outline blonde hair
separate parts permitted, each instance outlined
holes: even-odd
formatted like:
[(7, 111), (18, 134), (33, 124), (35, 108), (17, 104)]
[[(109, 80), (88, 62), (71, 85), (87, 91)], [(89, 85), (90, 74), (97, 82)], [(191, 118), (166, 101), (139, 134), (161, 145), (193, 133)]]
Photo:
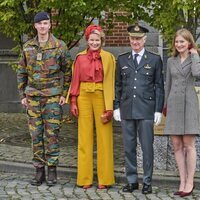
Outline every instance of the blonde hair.
[(102, 31), (100, 31), (96, 29), (94, 30), (89, 34), (93, 34), (92, 33), (99, 35), (101, 39), (101, 46), (104, 46), (105, 44), (105, 33)]
[(175, 47), (175, 41), (177, 36), (181, 36), (187, 41), (188, 41), (191, 47), (192, 48), (197, 49), (199, 52), (197, 45), (195, 43), (194, 38), (190, 31), (184, 28), (180, 29), (176, 32), (172, 42), (172, 54), (175, 58), (179, 53)]

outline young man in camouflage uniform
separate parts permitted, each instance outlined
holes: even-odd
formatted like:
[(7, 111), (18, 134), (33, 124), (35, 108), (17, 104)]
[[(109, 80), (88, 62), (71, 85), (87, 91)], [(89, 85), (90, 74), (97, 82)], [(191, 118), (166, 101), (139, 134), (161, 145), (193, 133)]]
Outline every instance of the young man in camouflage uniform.
[[(36, 173), (31, 182), (32, 185), (41, 185), (45, 178), (45, 165), (48, 165), (48, 172), (47, 185), (50, 186), (55, 185), (57, 181), (56, 167), (58, 163), (59, 153), (58, 135), (61, 123), (62, 111), (62, 106), (65, 102), (65, 100), (71, 79), (71, 67), (67, 67), (69, 63), (70, 57), (64, 42), (55, 38), (49, 31), (51, 26), (49, 14), (45, 12), (38, 12), (34, 18), (34, 26), (37, 31), (37, 36), (24, 44), (23, 48), (22, 57), (19, 63), (19, 66), (17, 74), (18, 86), (22, 105), (26, 106), (27, 110), (29, 128), (32, 140), (33, 156), (33, 163), (36, 169)], [(63, 81), (62, 79), (63, 74)]]

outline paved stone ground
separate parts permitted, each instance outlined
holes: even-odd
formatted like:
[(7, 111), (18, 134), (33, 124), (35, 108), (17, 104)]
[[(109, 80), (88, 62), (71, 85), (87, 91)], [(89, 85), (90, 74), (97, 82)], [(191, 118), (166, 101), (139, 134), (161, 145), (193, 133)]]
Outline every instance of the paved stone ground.
[[(137, 190), (132, 193), (123, 193), (121, 189), (123, 185), (118, 184), (109, 189), (101, 190), (97, 189), (95, 185), (91, 188), (87, 190), (80, 188), (75, 186), (75, 180), (70, 177), (58, 180), (58, 184), (53, 187), (49, 187), (44, 183), (40, 186), (36, 187), (29, 184), (29, 176), (25, 175), (21, 175), (14, 173), (0, 173), (1, 178), (0, 181), (0, 200), (67, 200), (71, 199), (76, 200), (161, 200), (159, 199), (165, 200), (182, 199), (173, 195), (174, 189), (172, 185), (167, 187), (153, 187), (153, 194), (143, 195), (140, 190)], [(195, 190), (192, 196), (188, 197), (184, 199), (196, 200), (200, 200), (200, 190)], [(140, 188), (142, 187), (140, 184)]]
[[(181, 199), (173, 196), (173, 191), (177, 191), (178, 180), (176, 171), (159, 170), (155, 168), (153, 179), (153, 194), (145, 196), (141, 194), (141, 190), (138, 190), (132, 194), (125, 194), (121, 192), (121, 187), (126, 181), (124, 174), (124, 158), (122, 141), (120, 128), (118, 124), (115, 124), (114, 129), (114, 150), (116, 183), (118, 183), (110, 189), (101, 191), (101, 190), (96, 189), (96, 180), (94, 180), (94, 186), (88, 190), (83, 190), (75, 186), (77, 155), (77, 123), (66, 116), (63, 120), (63, 124), (60, 135), (60, 140), (61, 152), (60, 161), (58, 169), (58, 174), (59, 182), (55, 187), (49, 188), (44, 184), (39, 187), (34, 187), (29, 184), (29, 182), (34, 172), (31, 162), (32, 153), (31, 150), (31, 143), (27, 125), (26, 115), (22, 113), (0, 113), (0, 200), (8, 199), (23, 200), (35, 199), (39, 200), (46, 199), (48, 200), (55, 199), (61, 200), (66, 199), (80, 199), (84, 200), (89, 199), (104, 200), (113, 199), (117, 200), (126, 199), (151, 199), (155, 200), (160, 199), (168, 200), (173, 199)], [(200, 194), (199, 190), (200, 186), (200, 175), (197, 171), (195, 180), (196, 188), (192, 197), (191, 195), (188, 199), (200, 200)], [(142, 183), (142, 171), (139, 169), (140, 183)], [(94, 151), (94, 157), (96, 157), (96, 151)], [(95, 170), (96, 163), (94, 163), (94, 172)]]

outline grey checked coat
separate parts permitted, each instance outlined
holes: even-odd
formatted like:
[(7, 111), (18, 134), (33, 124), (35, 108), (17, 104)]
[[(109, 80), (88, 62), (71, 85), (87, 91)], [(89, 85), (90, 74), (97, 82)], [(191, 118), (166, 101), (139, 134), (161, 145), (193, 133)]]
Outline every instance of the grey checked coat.
[(167, 70), (165, 90), (165, 105), (167, 105), (167, 115), (165, 127), (164, 132), (166, 134), (173, 135), (196, 134), (200, 134), (199, 113), (199, 107), (198, 98), (195, 89), (195, 77), (200, 76), (200, 59), (198, 54), (191, 54), (182, 64), (179, 56), (169, 58), (167, 62)]

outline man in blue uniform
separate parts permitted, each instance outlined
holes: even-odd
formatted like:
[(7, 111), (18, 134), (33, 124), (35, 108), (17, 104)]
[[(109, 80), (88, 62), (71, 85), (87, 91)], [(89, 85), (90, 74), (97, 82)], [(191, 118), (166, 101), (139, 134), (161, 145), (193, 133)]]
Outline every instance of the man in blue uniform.
[(152, 189), (153, 157), (153, 146), (154, 136), (153, 125), (158, 125), (161, 121), (162, 112), (164, 100), (163, 66), (160, 56), (154, 53), (147, 51), (144, 47), (146, 40), (148, 30), (145, 28), (137, 24), (128, 27), (129, 38), (132, 51), (119, 56), (117, 61), (116, 78), (115, 90), (116, 94), (114, 107), (114, 119), (117, 121), (121, 121), (125, 154), (125, 160), (126, 176), (129, 183), (123, 187), (123, 192), (134, 192), (132, 191), (139, 188), (137, 168), (137, 155), (136, 151), (137, 147), (137, 135), (138, 135), (143, 153), (143, 170), (144, 172), (142, 193), (145, 194), (152, 193)]

